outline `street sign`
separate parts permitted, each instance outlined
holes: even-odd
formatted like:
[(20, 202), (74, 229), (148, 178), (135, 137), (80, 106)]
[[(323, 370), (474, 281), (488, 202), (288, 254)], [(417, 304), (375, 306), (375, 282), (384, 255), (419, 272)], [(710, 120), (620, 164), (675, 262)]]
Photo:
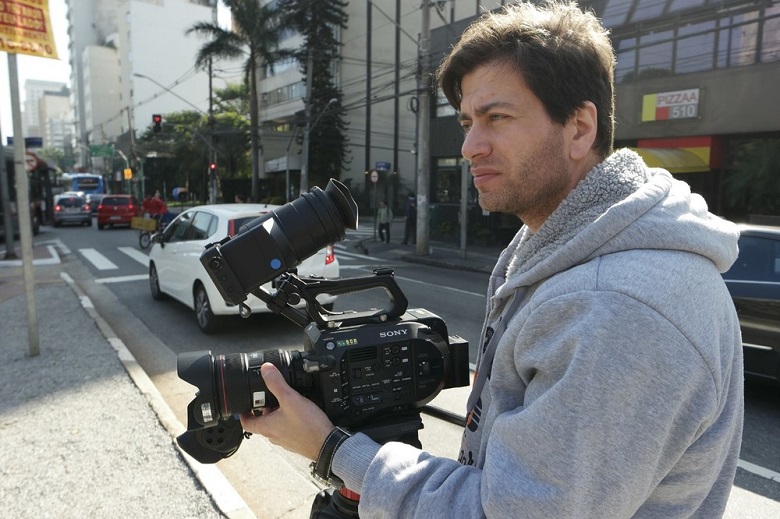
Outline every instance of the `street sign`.
[(114, 149), (112, 145), (108, 144), (100, 144), (96, 145), (92, 144), (94, 145), (90, 145), (90, 153), (92, 157), (104, 157), (109, 158), (113, 157), (114, 153)]
[(0, 0), (0, 14), (2, 18), (0, 25), (0, 51), (11, 53), (20, 53), (47, 58), (58, 59), (49, 13), (48, 0)]

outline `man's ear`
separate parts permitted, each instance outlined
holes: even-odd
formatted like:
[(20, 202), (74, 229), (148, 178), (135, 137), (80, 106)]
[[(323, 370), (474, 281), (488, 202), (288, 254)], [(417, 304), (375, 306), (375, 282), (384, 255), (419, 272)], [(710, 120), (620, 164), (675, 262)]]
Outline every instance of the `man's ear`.
[(583, 160), (591, 150), (597, 135), (597, 120), (598, 116), (596, 107), (591, 101), (585, 101), (582, 107), (578, 108), (567, 124), (571, 125), (570, 144), (570, 158), (574, 160)]

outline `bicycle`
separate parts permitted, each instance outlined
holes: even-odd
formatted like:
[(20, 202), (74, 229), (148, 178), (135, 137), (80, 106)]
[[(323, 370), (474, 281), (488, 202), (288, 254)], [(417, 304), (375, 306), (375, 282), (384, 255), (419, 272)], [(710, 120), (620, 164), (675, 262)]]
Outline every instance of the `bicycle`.
[(150, 218), (142, 217), (134, 217), (131, 221), (131, 228), (138, 229), (139, 231), (139, 246), (143, 251), (149, 248), (151, 244), (151, 236), (159, 230), (160, 230), (160, 224), (161, 218), (158, 216), (154, 216)]

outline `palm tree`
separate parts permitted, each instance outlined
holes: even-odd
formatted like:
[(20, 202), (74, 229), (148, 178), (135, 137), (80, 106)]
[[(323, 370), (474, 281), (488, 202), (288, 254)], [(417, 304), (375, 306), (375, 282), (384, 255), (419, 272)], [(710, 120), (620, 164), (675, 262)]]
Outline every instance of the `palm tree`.
[(207, 69), (212, 59), (233, 59), (246, 58), (244, 65), (245, 81), (249, 84), (250, 98), (250, 133), (252, 164), (252, 178), (251, 182), (252, 198), (257, 202), (259, 193), (259, 179), (263, 162), (260, 143), (257, 75), (259, 66), (273, 66), (278, 60), (287, 56), (289, 51), (279, 50), (278, 45), (283, 28), (277, 12), (268, 5), (260, 5), (260, 0), (223, 0), (224, 5), (228, 8), (232, 15), (234, 30), (223, 29), (217, 23), (203, 22), (197, 23), (187, 30), (187, 34), (194, 33), (211, 39), (198, 51), (196, 58), (196, 66), (202, 69)]

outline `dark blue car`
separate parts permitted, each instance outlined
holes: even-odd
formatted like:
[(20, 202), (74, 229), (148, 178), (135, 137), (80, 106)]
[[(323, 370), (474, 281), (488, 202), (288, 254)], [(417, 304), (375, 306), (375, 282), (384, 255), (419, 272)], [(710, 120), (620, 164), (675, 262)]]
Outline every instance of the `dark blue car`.
[(738, 313), (742, 334), (745, 374), (780, 382), (780, 227), (775, 227), (752, 225), (740, 225), (739, 255), (737, 260), (730, 270), (723, 275)]

